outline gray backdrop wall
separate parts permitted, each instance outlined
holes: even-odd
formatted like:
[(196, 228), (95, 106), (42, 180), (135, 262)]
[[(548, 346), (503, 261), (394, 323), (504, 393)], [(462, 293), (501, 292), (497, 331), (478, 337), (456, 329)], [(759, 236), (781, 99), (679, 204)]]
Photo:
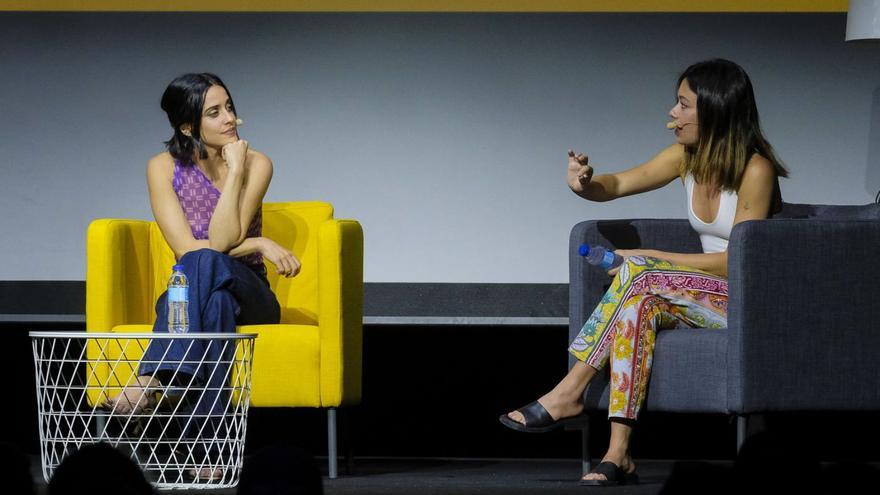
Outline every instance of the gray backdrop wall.
[(567, 148), (588, 152), (599, 173), (637, 165), (672, 141), (665, 125), (677, 74), (691, 62), (717, 56), (735, 59), (752, 75), (766, 133), (792, 172), (781, 188), (787, 201), (855, 204), (871, 202), (880, 185), (880, 46), (844, 44), (845, 16), (838, 14), (795, 15), (595, 14), (561, 15), (293, 14), (4, 14), (0, 15), (0, 232), (0, 280), (83, 280), (85, 231), (90, 219), (102, 217), (151, 218), (144, 178), (146, 159), (159, 152), (170, 131), (157, 102), (165, 86), (175, 75), (190, 71), (214, 71), (226, 80), (246, 125), (241, 134), (275, 161), (275, 175), (267, 200), (323, 199), (336, 205), (337, 216), (359, 219), (366, 234), (365, 277), (368, 282), (445, 282), (558, 283), (567, 281), (567, 235), (574, 222), (589, 218), (685, 216), (683, 189), (678, 183), (648, 195), (602, 204), (586, 202), (569, 193), (564, 178)]

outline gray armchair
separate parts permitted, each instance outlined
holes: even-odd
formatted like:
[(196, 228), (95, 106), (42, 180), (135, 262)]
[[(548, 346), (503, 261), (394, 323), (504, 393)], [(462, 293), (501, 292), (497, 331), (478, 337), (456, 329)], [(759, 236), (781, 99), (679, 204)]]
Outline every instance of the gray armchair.
[[(729, 307), (727, 330), (684, 329), (658, 332), (654, 354), (654, 364), (645, 406), (646, 411), (697, 413), (719, 413), (737, 416), (737, 449), (745, 438), (746, 417), (754, 413), (796, 411), (880, 411), (880, 375), (877, 371), (880, 339), (874, 305), (880, 302), (880, 204), (856, 206), (807, 205), (785, 204), (782, 212), (770, 220), (742, 222), (732, 230), (729, 246)], [(651, 248), (676, 252), (701, 252), (699, 239), (686, 220), (640, 220), (582, 221), (571, 230), (570, 247), (570, 339), (577, 334), (612, 280), (605, 273), (581, 259), (576, 248), (584, 243), (622, 249)], [(585, 391), (586, 411), (608, 410), (608, 377), (606, 368)], [(567, 429), (582, 429), (584, 472), (589, 472), (588, 421), (583, 417), (565, 421)]]

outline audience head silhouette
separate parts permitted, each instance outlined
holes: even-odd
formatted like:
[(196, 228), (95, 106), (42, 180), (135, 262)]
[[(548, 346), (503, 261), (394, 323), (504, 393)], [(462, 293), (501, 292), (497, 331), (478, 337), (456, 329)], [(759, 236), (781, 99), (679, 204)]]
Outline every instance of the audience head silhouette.
[(77, 451), (67, 456), (58, 467), (48, 485), (48, 495), (60, 495), (107, 492), (122, 495), (153, 495), (153, 489), (136, 463), (124, 454), (106, 443), (99, 443), (84, 446)]
[(30, 470), (30, 461), (28, 456), (18, 447), (10, 443), (0, 443), (0, 477), (3, 481), (4, 487), (10, 493), (31, 495), (35, 493), (34, 485)]

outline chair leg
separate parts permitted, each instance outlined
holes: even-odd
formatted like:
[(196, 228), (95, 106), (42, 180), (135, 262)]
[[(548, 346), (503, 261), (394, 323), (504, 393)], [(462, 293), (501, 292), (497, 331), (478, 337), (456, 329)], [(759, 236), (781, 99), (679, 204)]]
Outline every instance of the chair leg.
[(581, 433), (582, 453), (582, 477), (591, 472), (592, 469), (591, 464), (591, 459), (589, 449), (589, 422), (584, 422)]
[(96, 411), (95, 418), (96, 433), (95, 438), (98, 441), (102, 440), (104, 435), (106, 434), (107, 414), (103, 411)]
[(582, 471), (582, 476), (587, 474), (592, 470), (589, 446), (589, 430), (590, 432), (589, 415), (583, 414), (579, 416), (562, 420), (565, 430), (579, 430), (581, 435)]
[(743, 415), (739, 415), (736, 417), (737, 421), (737, 430), (736, 451), (738, 455), (745, 441), (747, 434), (747, 416)]
[(336, 479), (338, 476), (337, 429), (337, 412), (336, 408), (329, 408), (327, 412), (328, 430), (328, 473), (330, 479)]

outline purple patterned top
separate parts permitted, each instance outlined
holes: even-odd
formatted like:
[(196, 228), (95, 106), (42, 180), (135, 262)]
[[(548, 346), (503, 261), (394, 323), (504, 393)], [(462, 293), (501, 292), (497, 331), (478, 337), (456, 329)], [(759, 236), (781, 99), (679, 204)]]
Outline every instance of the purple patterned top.
[[(183, 165), (176, 159), (172, 184), (181, 204), (195, 239), (200, 240), (208, 239), (209, 223), (216, 207), (221, 193), (195, 164)], [(262, 212), (258, 209), (247, 231), (248, 238), (261, 236), (262, 224)], [(262, 256), (260, 253), (253, 253), (237, 259), (263, 272)]]

